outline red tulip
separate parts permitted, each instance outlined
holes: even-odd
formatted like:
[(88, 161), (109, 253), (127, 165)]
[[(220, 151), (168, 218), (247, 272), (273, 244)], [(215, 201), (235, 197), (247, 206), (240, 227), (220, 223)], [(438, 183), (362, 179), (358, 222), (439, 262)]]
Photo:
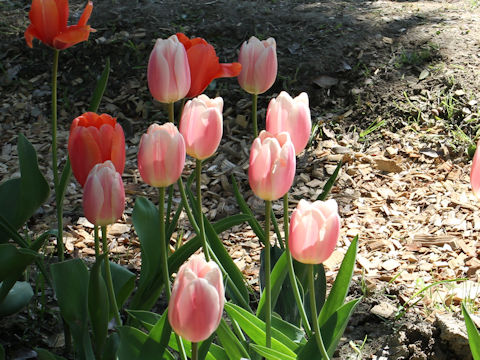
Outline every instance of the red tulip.
[(165, 187), (170, 185), (177, 181), (181, 175), (184, 167), (186, 154), (184, 138), (179, 132), (176, 126), (171, 123), (167, 123), (160, 126), (156, 124), (152, 124), (148, 129), (147, 133), (142, 135), (138, 153), (138, 167), (143, 180), (150, 185), (156, 187)]
[(72, 46), (80, 42), (88, 40), (90, 32), (95, 31), (90, 26), (86, 24), (92, 12), (93, 4), (90, 0), (82, 13), (77, 25), (67, 26), (68, 17), (69, 15), (68, 0), (33, 0), (29, 14), (31, 23), (26, 30), (24, 35), (28, 46), (33, 47), (32, 41), (34, 37), (53, 48), (62, 50)]
[(470, 179), (472, 190), (477, 199), (480, 199), (480, 139), (479, 141), (473, 158), (470, 176)]
[(338, 214), (338, 207), (335, 200), (309, 202), (303, 199), (301, 199), (293, 213), (290, 221), (289, 240), (289, 246), (292, 256), (298, 261), (307, 264), (318, 264), (322, 263), (328, 259), (332, 253), (338, 241), (340, 230), (340, 218)]
[(265, 131), (261, 131), (259, 135), (254, 141), (251, 148), (248, 173), (249, 183), (255, 195), (264, 200), (276, 200), (283, 196), (289, 189), (293, 182), (296, 166), (295, 150), (288, 133), (284, 132), (274, 135)]
[(125, 197), (124, 188), (121, 176), (116, 170), (112, 162), (108, 160), (106, 162), (95, 165), (89, 174), (85, 184), (83, 196), (83, 205), (85, 216), (91, 223), (100, 226), (105, 226), (114, 223), (121, 217), (125, 207)]
[(125, 142), (123, 130), (120, 124), (114, 118), (107, 114), (103, 114), (99, 115), (92, 112), (87, 112), (73, 120), (70, 130), (70, 134), (68, 144), (68, 151), (73, 173), (78, 182), (83, 186), (90, 171), (96, 164), (111, 160), (115, 166), (118, 173), (122, 174), (125, 166)]
[(215, 78), (226, 77), (235, 77), (241, 72), (241, 64), (237, 63), (228, 63), (220, 64), (213, 46), (209, 44), (202, 38), (194, 38), (190, 39), (182, 33), (176, 33), (177, 36), (180, 42), (184, 45), (186, 50), (190, 68), (191, 80), (191, 87), (186, 97), (194, 97), (200, 95)]
[(218, 266), (215, 262), (211, 261), (207, 263), (201, 255), (193, 255), (189, 261), (181, 266), (174, 283), (171, 296), (168, 307), (168, 319), (174, 331), (179, 335), (185, 339), (192, 342), (199, 342), (208, 338), (217, 328), (221, 320), (224, 304), (224, 289), (222, 275)]
[(306, 146), (310, 137), (311, 127), (311, 119), (308, 95), (304, 92), (293, 99), (287, 92), (283, 91), (276, 98), (272, 99), (268, 105), (266, 119), (266, 130), (274, 134), (284, 131), (288, 132), (294, 145), (296, 154), (300, 154)]

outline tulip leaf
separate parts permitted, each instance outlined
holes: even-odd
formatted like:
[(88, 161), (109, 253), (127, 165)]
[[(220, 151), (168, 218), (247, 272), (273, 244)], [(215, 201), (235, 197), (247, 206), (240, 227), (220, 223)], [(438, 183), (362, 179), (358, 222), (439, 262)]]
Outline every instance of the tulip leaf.
[(234, 176), (232, 176), (232, 185), (237, 203), (244, 214), (249, 215), (249, 219), (247, 220), (251, 227), (254, 232), (262, 243), (265, 243), (265, 235), (264, 231), (261, 226), (255, 218), (253, 213), (244, 199), (239, 190), (237, 182)]
[(36, 352), (39, 360), (66, 360), (65, 358), (58, 355), (52, 353), (44, 349), (35, 349)]
[[(343, 334), (346, 326), (357, 304), (360, 302), (361, 298), (359, 298), (351, 301), (338, 308), (329, 318), (320, 329), (325, 347), (329, 356), (332, 356), (335, 351), (339, 341)], [(297, 360), (309, 360), (313, 358), (320, 360), (318, 347), (315, 338), (311, 337), (307, 343), (298, 354)]]
[(17, 281), (10, 290), (5, 298), (0, 303), (0, 316), (6, 316), (11, 315), (19, 311), (25, 307), (30, 301), (33, 296), (33, 291), (31, 285), (27, 282)]
[(138, 321), (149, 331), (154, 327), (161, 317), (159, 314), (148, 311), (140, 310), (126, 310), (126, 311), (130, 316)]
[[(177, 340), (174, 333), (172, 333), (170, 337), (169, 344), (167, 345), (173, 349), (178, 352), (179, 350)], [(191, 342), (187, 341), (183, 341), (183, 345), (187, 356), (190, 355), (189, 358), (191, 358), (191, 350), (192, 352), (191, 346)], [(208, 352), (207, 354), (206, 352), (204, 359), (209, 360), (214, 360), (216, 359), (212, 353)], [(206, 342), (204, 341), (200, 343), (199, 344), (199, 348)], [(220, 359), (226, 359), (226, 358), (225, 354), (223, 358)], [(201, 359), (199, 353), (198, 359)]]
[[(18, 135), (17, 149), (19, 158), (21, 178), (11, 179), (6, 181), (0, 185), (0, 214), (11, 226), (15, 230), (19, 229), (47, 199), (50, 191), (49, 186), (44, 176), (39, 170), (36, 151), (27, 139), (21, 134)], [(0, 231), (0, 243), (4, 243), (9, 239), (9, 235), (4, 231)]]
[(218, 327), (216, 333), (222, 345), (225, 352), (230, 360), (237, 360), (241, 358), (250, 358), (247, 352), (242, 344), (228, 326), (225, 320), (222, 318)]
[(50, 265), (51, 269), (53, 285), (62, 317), (69, 326), (71, 330), (74, 341), (77, 354), (80, 359), (95, 359), (90, 340), (88, 328), (88, 297), (89, 277), (88, 270), (84, 263), (79, 259), (74, 259)]
[[(274, 308), (276, 304), (277, 300), (282, 288), (283, 283), (288, 272), (288, 267), (287, 256), (285, 252), (284, 252), (277, 261), (271, 273), (270, 286), (271, 290), (272, 308)], [(256, 315), (260, 318), (265, 318), (265, 296), (266, 292), (263, 292), (259, 302)]]
[(139, 356), (144, 343), (147, 339), (148, 335), (141, 331), (133, 327), (127, 326), (121, 326), (117, 328), (120, 339), (120, 345), (117, 351), (117, 356), (119, 360), (140, 360)]
[(107, 340), (104, 351), (101, 358), (103, 360), (117, 360), (117, 351), (120, 345), (120, 338), (117, 332), (115, 332), (110, 335), (107, 339)]
[(100, 103), (107, 85), (108, 80), (110, 71), (110, 60), (107, 56), (106, 63), (106, 64), (101, 76), (97, 82), (96, 87), (93, 93), (92, 100), (91, 98), (90, 104), (89, 111), (93, 112), (97, 112)]
[(91, 324), (95, 341), (95, 351), (98, 357), (102, 354), (106, 341), (108, 333), (109, 311), (109, 301), (107, 288), (103, 277), (101, 274), (101, 265), (104, 261), (105, 253), (97, 258), (95, 263), (91, 269), (90, 274), (88, 292), (88, 306)]
[(254, 350), (260, 355), (269, 360), (295, 360), (297, 356), (294, 356), (288, 355), (280, 351), (275, 350), (267, 347), (253, 344), (251, 347)]
[[(233, 320), (237, 321), (242, 330), (243, 330), (252, 341), (259, 345), (266, 346), (265, 322), (261, 320), (257, 317), (244, 309), (231, 303), (225, 303), (225, 309), (227, 313)], [(294, 342), (289, 337), (272, 327), (272, 335), (271, 344), (273, 349), (280, 351), (291, 356), (295, 356), (295, 351), (300, 345)]]
[(148, 337), (142, 347), (140, 354), (139, 359), (150, 359), (154, 360), (155, 359), (162, 358), (170, 339), (172, 331), (170, 324), (167, 318), (168, 311), (165, 311), (152, 328), (149, 333)]
[(343, 304), (349, 289), (350, 284), (354, 269), (358, 245), (358, 236), (356, 236), (351, 243), (345, 255), (331, 290), (325, 303), (320, 312), (318, 320), (321, 327)]
[(280, 332), (296, 343), (302, 344), (306, 343), (305, 336), (305, 332), (298, 327), (282, 319), (274, 313), (272, 316), (272, 327)]
[(5, 351), (2, 345), (0, 343), (0, 360), (5, 360)]
[(340, 161), (339, 162), (336, 168), (333, 173), (324, 185), (322, 193), (318, 196), (316, 200), (318, 200), (325, 201), (328, 196), (338, 176), (340, 170), (344, 162)]
[(469, 342), (469, 344), (472, 354), (474, 360), (480, 360), (480, 334), (463, 303), (462, 304), (462, 311), (465, 321)]

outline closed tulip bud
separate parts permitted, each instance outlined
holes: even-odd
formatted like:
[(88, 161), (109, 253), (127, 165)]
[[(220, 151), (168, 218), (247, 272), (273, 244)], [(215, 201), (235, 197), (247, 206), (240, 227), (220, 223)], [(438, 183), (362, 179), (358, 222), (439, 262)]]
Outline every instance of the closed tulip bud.
[(142, 135), (139, 148), (138, 157), (138, 168), (143, 180), (150, 185), (156, 187), (166, 187), (176, 182), (181, 175), (184, 167), (186, 154), (185, 145), (183, 137), (179, 132), (176, 126), (171, 123), (167, 123), (163, 125), (152, 124), (148, 129), (147, 133)]
[(105, 162), (95, 165), (89, 174), (84, 187), (83, 200), (83, 205), (85, 217), (92, 223), (99, 226), (103, 226), (114, 223), (121, 217), (125, 207), (125, 197), (124, 188), (121, 176), (116, 170), (114, 164), (109, 160)]
[(189, 90), (191, 85), (191, 80), (190, 69), (186, 51), (184, 46), (179, 41), (176, 35), (172, 35), (167, 39), (158, 39), (151, 53), (148, 64), (147, 76), (149, 89), (153, 97), (158, 101), (164, 103), (172, 103), (185, 97)]
[(90, 32), (95, 31), (90, 26), (86, 24), (91, 14), (93, 6), (91, 1), (88, 2), (77, 24), (78, 25), (67, 26), (69, 13), (68, 0), (33, 0), (29, 14), (31, 23), (26, 30), (24, 34), (28, 46), (33, 48), (33, 39), (36, 38), (52, 48), (59, 50), (65, 49), (88, 39)]
[(224, 289), (222, 275), (217, 264), (214, 261), (206, 262), (202, 255), (193, 255), (189, 261), (181, 266), (174, 283), (171, 296), (168, 307), (168, 319), (174, 331), (183, 338), (192, 342), (199, 342), (209, 338), (212, 333), (216, 330), (221, 320), (224, 304)]
[(220, 96), (212, 100), (207, 96), (202, 94), (196, 98), (188, 101), (185, 106), (182, 115), (179, 129), (185, 140), (186, 150), (187, 154), (198, 160), (203, 160), (213, 155), (219, 146), (223, 133), (223, 100)]
[(296, 166), (295, 150), (288, 133), (284, 132), (274, 135), (263, 130), (254, 141), (251, 148), (248, 173), (249, 183), (255, 195), (264, 200), (274, 200), (278, 199), (287, 193), (293, 182)]
[(239, 57), (239, 62), (242, 66), (242, 70), (238, 76), (238, 81), (241, 87), (247, 92), (253, 94), (261, 94), (267, 91), (274, 83), (277, 75), (277, 65), (276, 42), (272, 37), (262, 41), (253, 36), (249, 40), (244, 42), (240, 50)]
[(291, 217), (289, 233), (289, 247), (293, 258), (302, 263), (309, 264), (320, 264), (327, 260), (333, 252), (338, 240), (340, 231), (340, 218), (338, 214), (338, 207), (336, 201), (332, 199), (324, 202), (320, 201), (311, 202), (302, 199), (298, 204)]
[(124, 133), (121, 125), (117, 123), (116, 119), (106, 114), (99, 115), (92, 112), (87, 112), (73, 120), (70, 130), (70, 134), (68, 142), (68, 151), (73, 174), (79, 183), (83, 186), (90, 171), (96, 164), (111, 160), (115, 167), (116, 171), (122, 174), (125, 166), (125, 142)]
[(289, 133), (291, 140), (294, 145), (296, 155), (300, 154), (305, 148), (309, 140), (311, 129), (311, 117), (310, 113), (308, 95), (304, 92), (293, 99), (287, 92), (283, 91), (277, 97), (271, 100), (267, 109), (266, 122), (266, 130), (272, 134), (276, 134), (285, 131)]
[(476, 198), (480, 200), (480, 139), (479, 141), (473, 158), (470, 176), (470, 179), (472, 190)]

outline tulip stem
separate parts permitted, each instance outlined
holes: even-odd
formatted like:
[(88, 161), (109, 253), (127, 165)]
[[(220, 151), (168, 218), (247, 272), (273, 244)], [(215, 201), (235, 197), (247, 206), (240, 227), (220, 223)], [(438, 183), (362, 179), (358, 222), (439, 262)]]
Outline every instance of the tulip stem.
[(265, 285), (264, 290), (266, 293), (265, 299), (266, 301), (265, 324), (266, 322), (266, 347), (269, 348), (271, 347), (271, 315), (272, 311), (271, 306), (271, 299), (270, 276), (271, 267), (270, 240), (270, 213), (272, 208), (272, 204), (270, 200), (266, 200), (265, 205)]
[(191, 359), (193, 360), (197, 360), (198, 358), (198, 343), (194, 342), (192, 342), (191, 345)]
[(100, 256), (100, 252), (99, 237), (99, 232), (98, 225), (94, 225), (94, 232), (95, 250), (95, 255), (96, 259)]
[(323, 360), (330, 360), (329, 356), (325, 348), (321, 334), (319, 326), (316, 305), (315, 291), (314, 274), (314, 265), (310, 264), (308, 269), (309, 275), (309, 285), (310, 301), (311, 313), (313, 324), (315, 338)]
[(119, 313), (115, 295), (113, 287), (113, 284), (108, 256), (109, 253), (107, 241), (107, 230), (105, 225), (101, 226), (102, 234), (102, 240), (103, 254), (105, 254), (104, 262), (105, 264), (105, 272), (107, 285), (107, 289), (110, 300), (110, 304), (113, 310), (114, 315), (117, 326), (121, 326), (122, 322)]
[(199, 216), (200, 234), (203, 249), (206, 261), (210, 261), (210, 255), (209, 257), (208, 247), (206, 239), (204, 222), (202, 208), (201, 184), (201, 180), (202, 160), (196, 159), (196, 182), (197, 204), (198, 212)]
[(300, 294), (294, 270), (292, 256), (289, 249), (289, 228), (288, 205), (288, 191), (283, 198), (284, 220), (284, 235), (288, 267), (289, 277), (294, 297), (302, 320), (304, 329), (307, 335), (311, 338), (312, 334), (310, 326), (302, 300)]
[(200, 234), (200, 229), (192, 214), (191, 209), (188, 202), (182, 178), (180, 177), (177, 182), (180, 192), (182, 201), (188, 218), (196, 234)]
[(258, 133), (257, 116), (257, 110), (258, 94), (252, 94), (252, 122), (253, 126), (254, 138), (258, 137)]
[(167, 107), (168, 109), (168, 114), (169, 122), (173, 123), (174, 125), (174, 102), (170, 102), (172, 103), (168, 103)]

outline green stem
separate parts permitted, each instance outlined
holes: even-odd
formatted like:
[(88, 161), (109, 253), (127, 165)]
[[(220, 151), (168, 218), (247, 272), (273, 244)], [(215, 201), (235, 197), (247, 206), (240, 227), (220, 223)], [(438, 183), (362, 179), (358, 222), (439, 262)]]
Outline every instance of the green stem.
[(100, 256), (100, 252), (99, 237), (99, 232), (98, 225), (94, 225), (94, 232), (95, 250), (95, 255), (96, 259)]
[(208, 246), (206, 240), (205, 229), (203, 217), (202, 207), (201, 184), (201, 178), (202, 160), (196, 159), (196, 184), (197, 206), (199, 215), (200, 231), (200, 236), (205, 257), (206, 261), (210, 261), (210, 258), (208, 250)]
[(58, 171), (57, 148), (57, 80), (59, 56), (60, 51), (54, 48), (54, 53), (51, 84), (52, 88), (52, 101), (51, 105), (52, 115), (51, 122), (52, 144), (52, 169), (53, 173), (57, 216), (57, 250), (60, 263), (64, 260), (63, 228), (63, 211), (62, 200), (59, 194), (59, 178)]
[(121, 326), (122, 322), (119, 313), (115, 295), (113, 287), (113, 284), (108, 256), (109, 253), (107, 241), (107, 230), (105, 225), (101, 226), (102, 234), (102, 242), (103, 252), (105, 255), (104, 261), (105, 265), (105, 271), (107, 286), (108, 295), (110, 299), (110, 304), (113, 310), (113, 311), (117, 326)]
[(266, 347), (269, 348), (271, 347), (271, 315), (272, 311), (271, 306), (271, 299), (270, 276), (271, 267), (270, 244), (270, 214), (272, 206), (272, 202), (266, 199), (265, 206), (265, 286), (264, 290), (266, 293), (265, 300), (266, 298), (266, 311), (265, 315), (266, 331)]
[(309, 268), (309, 284), (310, 302), (311, 312), (313, 324), (315, 338), (323, 360), (328, 360), (330, 359), (324, 345), (321, 334), (319, 326), (316, 305), (315, 291), (314, 276), (314, 265), (310, 263)]
[(301, 297), (295, 275), (293, 263), (292, 256), (289, 249), (289, 228), (288, 205), (288, 192), (283, 196), (284, 220), (284, 236), (286, 249), (286, 253), (288, 266), (289, 277), (292, 288), (293, 293), (303, 324), (304, 330), (310, 338), (312, 335), (311, 329)]
[(188, 201), (185, 191), (185, 190), (182, 178), (180, 177), (178, 181), (177, 182), (179, 188), (184, 209), (185, 209), (187, 216), (196, 234), (200, 234), (200, 229), (197, 223), (194, 218), (190, 207)]
[(170, 217), (172, 206), (174, 190), (173, 185), (170, 185), (168, 188), (168, 194), (167, 209), (167, 213), (166, 211), (167, 216), (165, 219), (166, 228), (169, 228), (170, 224)]
[(258, 94), (252, 94), (252, 122), (253, 126), (254, 138), (258, 137), (257, 115), (257, 110)]
[[(167, 246), (167, 241), (165, 231), (165, 216), (164, 212), (165, 194), (165, 187), (158, 188), (159, 198), (159, 205), (158, 203), (160, 230), (159, 228), (160, 236), (160, 246), (161, 266), (164, 279), (165, 292), (167, 301), (168, 304), (171, 294), (169, 272), (168, 267)], [(183, 360), (187, 359), (183, 343), (180, 338), (177, 334), (175, 334), (176, 340), (180, 351), (179, 352)]]
[(168, 114), (169, 122), (174, 123), (174, 102), (170, 102), (172, 103), (168, 103)]
[(192, 342), (191, 347), (192, 354), (191, 357), (192, 360), (198, 360), (198, 343), (194, 342)]

